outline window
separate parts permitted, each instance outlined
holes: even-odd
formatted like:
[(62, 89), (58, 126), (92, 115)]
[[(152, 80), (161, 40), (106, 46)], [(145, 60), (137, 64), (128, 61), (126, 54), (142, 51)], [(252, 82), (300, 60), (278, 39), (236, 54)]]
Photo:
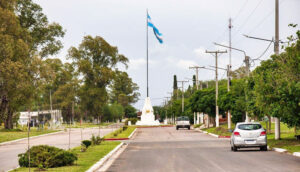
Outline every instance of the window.
[(238, 128), (242, 130), (257, 130), (262, 128), (263, 127), (259, 124), (240, 124), (242, 125), (238, 125)]

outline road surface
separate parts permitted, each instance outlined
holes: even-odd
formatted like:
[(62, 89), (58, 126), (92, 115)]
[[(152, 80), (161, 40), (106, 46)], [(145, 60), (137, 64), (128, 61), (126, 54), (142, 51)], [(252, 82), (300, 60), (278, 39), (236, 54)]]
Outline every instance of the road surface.
[[(0, 172), (3, 172), (18, 167), (18, 154), (23, 153), (27, 150), (27, 140), (23, 140), (16, 142), (12, 143), (3, 145), (0, 145)], [(30, 144), (31, 146), (38, 145), (48, 145), (57, 147), (65, 149), (68, 149), (69, 145), (69, 132), (61, 132), (52, 135), (44, 136), (39, 137), (30, 139)], [(79, 146), (81, 143), (81, 133), (80, 128), (71, 128), (71, 135), (70, 139), (71, 145), (70, 143), (71, 148), (74, 147)], [(97, 136), (99, 132), (99, 129), (95, 128), (86, 128), (82, 130), (82, 132), (83, 140), (88, 139), (90, 139), (93, 134)], [(111, 132), (116, 129), (117, 125), (113, 127), (108, 128), (104, 129), (101, 129), (100, 132), (101, 136), (105, 135)]]
[(256, 149), (242, 149), (237, 152), (232, 152), (230, 149), (229, 139), (220, 139), (192, 130), (177, 130), (171, 126), (166, 128), (139, 128), (137, 131), (137, 135), (127, 144), (129, 144), (125, 150), (112, 164), (107, 171), (112, 172), (183, 172), (197, 172), (245, 172), (249, 171), (270, 172), (300, 172), (300, 158), (286, 154), (282, 154), (272, 151), (263, 152)]

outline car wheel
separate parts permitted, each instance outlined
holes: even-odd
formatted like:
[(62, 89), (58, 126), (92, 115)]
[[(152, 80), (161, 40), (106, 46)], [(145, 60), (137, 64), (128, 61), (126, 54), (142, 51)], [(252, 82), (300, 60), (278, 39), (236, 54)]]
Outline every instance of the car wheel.
[(176, 127), (176, 130), (178, 130), (178, 127)]
[(233, 146), (232, 148), (235, 153), (237, 151), (237, 147), (233, 145)]
[(231, 145), (231, 151), (233, 151), (233, 147)]
[(263, 151), (267, 151), (267, 146), (264, 146), (259, 148), (261, 149), (259, 150)]
[(190, 127), (188, 127), (188, 130), (190, 130)]

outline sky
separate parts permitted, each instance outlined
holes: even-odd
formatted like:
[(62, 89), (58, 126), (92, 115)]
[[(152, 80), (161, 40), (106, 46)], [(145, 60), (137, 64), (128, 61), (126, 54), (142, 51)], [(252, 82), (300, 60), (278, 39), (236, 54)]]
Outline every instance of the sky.
[[(125, 69), (122, 65), (118, 67), (126, 72), (140, 88), (140, 100), (133, 105), (138, 109), (142, 110), (146, 93), (146, 9), (155, 25), (163, 35), (164, 43), (160, 44), (156, 39), (151, 29), (149, 29), (149, 93), (153, 105), (162, 105), (164, 97), (171, 96), (167, 93), (172, 91), (173, 83), (173, 75), (177, 75), (177, 80), (185, 80), (195, 74), (194, 70), (189, 69), (190, 66), (215, 66), (215, 57), (210, 54), (205, 53), (205, 50), (225, 50), (225, 48), (216, 46), (212, 43), (216, 42), (221, 44), (228, 45), (229, 39), (229, 31), (228, 26), (229, 18), (232, 18), (232, 47), (244, 50), (250, 58), (268, 59), (274, 50), (273, 45), (268, 49), (269, 42), (262, 41), (246, 38), (243, 34), (262, 38), (271, 39), (275, 34), (275, 0), (150, 0), (33, 0), (42, 7), (50, 22), (58, 22), (66, 31), (66, 35), (62, 40), (64, 47), (58, 54), (49, 58), (59, 58), (64, 62), (68, 61), (67, 56), (68, 49), (72, 46), (77, 47), (83, 39), (84, 35), (101, 36), (112, 45), (118, 47), (119, 53), (125, 55), (129, 60), (129, 68)], [(289, 23), (300, 24), (300, 0), (279, 0), (279, 35), (281, 40), (285, 41), (287, 36), (294, 34), (300, 27), (294, 28), (287, 27)], [(244, 53), (232, 50), (232, 69), (234, 70), (244, 65)], [(214, 71), (200, 69), (199, 74), (199, 80), (212, 80), (216, 77)], [(218, 66), (225, 68), (229, 63), (229, 53), (218, 56)], [(226, 72), (218, 69), (220, 79), (226, 79)], [(258, 60), (251, 69), (252, 70), (259, 64)]]

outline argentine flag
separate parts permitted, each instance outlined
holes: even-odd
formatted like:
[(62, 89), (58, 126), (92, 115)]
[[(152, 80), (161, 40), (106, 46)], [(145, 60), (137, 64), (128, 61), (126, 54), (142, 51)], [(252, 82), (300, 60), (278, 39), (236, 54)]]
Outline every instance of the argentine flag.
[(148, 26), (152, 28), (153, 28), (154, 34), (158, 40), (162, 45), (163, 42), (162, 35), (157, 28), (156, 28), (151, 20), (151, 18), (147, 12), (147, 16)]

